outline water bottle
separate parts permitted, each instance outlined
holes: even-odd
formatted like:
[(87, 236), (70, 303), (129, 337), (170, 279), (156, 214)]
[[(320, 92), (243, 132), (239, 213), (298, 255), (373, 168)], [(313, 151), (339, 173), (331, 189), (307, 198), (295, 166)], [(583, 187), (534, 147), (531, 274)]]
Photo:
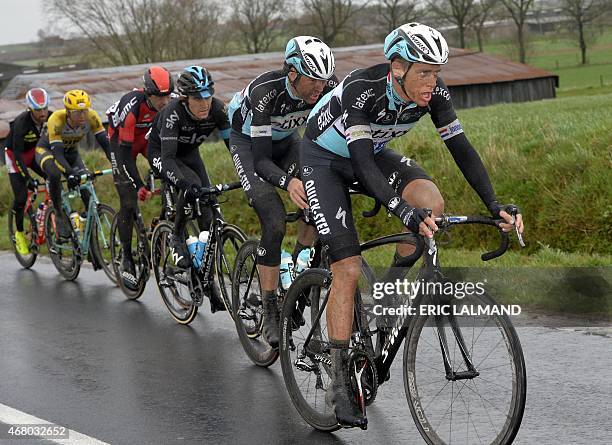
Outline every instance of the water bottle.
[(69, 216), (72, 226), (74, 230), (77, 234), (80, 233), (80, 215), (79, 213), (75, 211), (76, 212), (72, 212)]
[(205, 230), (199, 234), (198, 241), (195, 253), (196, 257), (198, 261), (198, 264), (201, 264), (203, 260), (204, 256), (204, 254), (209, 237), (209, 232)]
[(200, 264), (200, 261), (198, 261), (196, 253), (197, 246), (198, 242), (198, 238), (194, 236), (190, 236), (187, 240), (186, 242), (188, 250), (192, 258), (193, 263), (196, 268), (199, 268)]
[(310, 266), (311, 248), (306, 248), (301, 251), (298, 256), (296, 260), (295, 273), (296, 276), (309, 267)]
[(45, 231), (44, 222), (46, 210), (46, 204), (43, 202), (41, 202), (38, 207), (35, 218), (37, 227), (38, 244), (43, 244), (44, 242)]
[(293, 262), (291, 254), (282, 249), (281, 256), (280, 272), (281, 284), (282, 288), (286, 290), (290, 287), (292, 280), (293, 266)]

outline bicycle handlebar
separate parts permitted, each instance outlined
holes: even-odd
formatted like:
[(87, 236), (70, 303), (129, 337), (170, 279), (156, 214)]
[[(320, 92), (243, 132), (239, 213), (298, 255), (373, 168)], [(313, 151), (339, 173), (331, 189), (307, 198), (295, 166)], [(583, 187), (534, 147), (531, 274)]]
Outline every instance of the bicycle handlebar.
[(207, 198), (213, 196), (220, 195), (225, 192), (238, 189), (242, 187), (241, 182), (232, 182), (234, 183), (222, 184), (218, 184), (213, 186), (207, 187), (202, 187), (201, 189), (200, 198)]

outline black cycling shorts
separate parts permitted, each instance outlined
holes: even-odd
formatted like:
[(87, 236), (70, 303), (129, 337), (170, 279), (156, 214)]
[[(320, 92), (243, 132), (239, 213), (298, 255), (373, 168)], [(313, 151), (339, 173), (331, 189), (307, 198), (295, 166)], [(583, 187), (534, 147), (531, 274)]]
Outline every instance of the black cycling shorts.
[[(317, 231), (330, 259), (331, 263), (353, 256), (360, 255), (359, 239), (354, 225), (349, 189), (356, 181), (350, 158), (344, 158), (320, 147), (305, 137), (302, 142), (301, 151), (302, 179)], [(377, 166), (400, 196), (407, 183), (417, 179), (432, 180), (423, 169), (412, 160), (387, 148), (374, 155), (374, 159)]]

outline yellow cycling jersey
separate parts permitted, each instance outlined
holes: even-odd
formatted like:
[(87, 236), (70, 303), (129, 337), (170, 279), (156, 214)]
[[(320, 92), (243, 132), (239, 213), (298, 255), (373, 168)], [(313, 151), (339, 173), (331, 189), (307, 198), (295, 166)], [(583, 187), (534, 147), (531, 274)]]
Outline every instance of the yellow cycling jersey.
[(92, 109), (88, 109), (88, 118), (84, 126), (75, 128), (71, 127), (67, 121), (66, 109), (62, 109), (54, 112), (50, 116), (47, 124), (48, 132), (48, 141), (49, 145), (60, 142), (62, 142), (65, 148), (71, 148), (76, 147), (80, 140), (90, 131), (95, 135), (105, 131), (98, 113)]

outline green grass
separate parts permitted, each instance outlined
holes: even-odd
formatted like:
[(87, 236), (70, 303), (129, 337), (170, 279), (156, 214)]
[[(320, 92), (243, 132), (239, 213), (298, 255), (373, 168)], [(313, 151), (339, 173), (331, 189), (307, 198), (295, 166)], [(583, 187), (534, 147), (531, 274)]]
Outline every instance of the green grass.
[[(558, 92), (579, 88), (600, 87), (602, 79), (605, 87), (612, 85), (612, 32), (608, 31), (598, 36), (596, 41), (587, 44), (587, 65), (582, 67), (580, 52), (575, 39), (564, 36), (532, 36), (527, 47), (527, 64), (550, 71), (560, 76), (560, 82)], [(518, 60), (518, 50), (514, 40), (486, 43), (483, 51), (513, 60)]]

